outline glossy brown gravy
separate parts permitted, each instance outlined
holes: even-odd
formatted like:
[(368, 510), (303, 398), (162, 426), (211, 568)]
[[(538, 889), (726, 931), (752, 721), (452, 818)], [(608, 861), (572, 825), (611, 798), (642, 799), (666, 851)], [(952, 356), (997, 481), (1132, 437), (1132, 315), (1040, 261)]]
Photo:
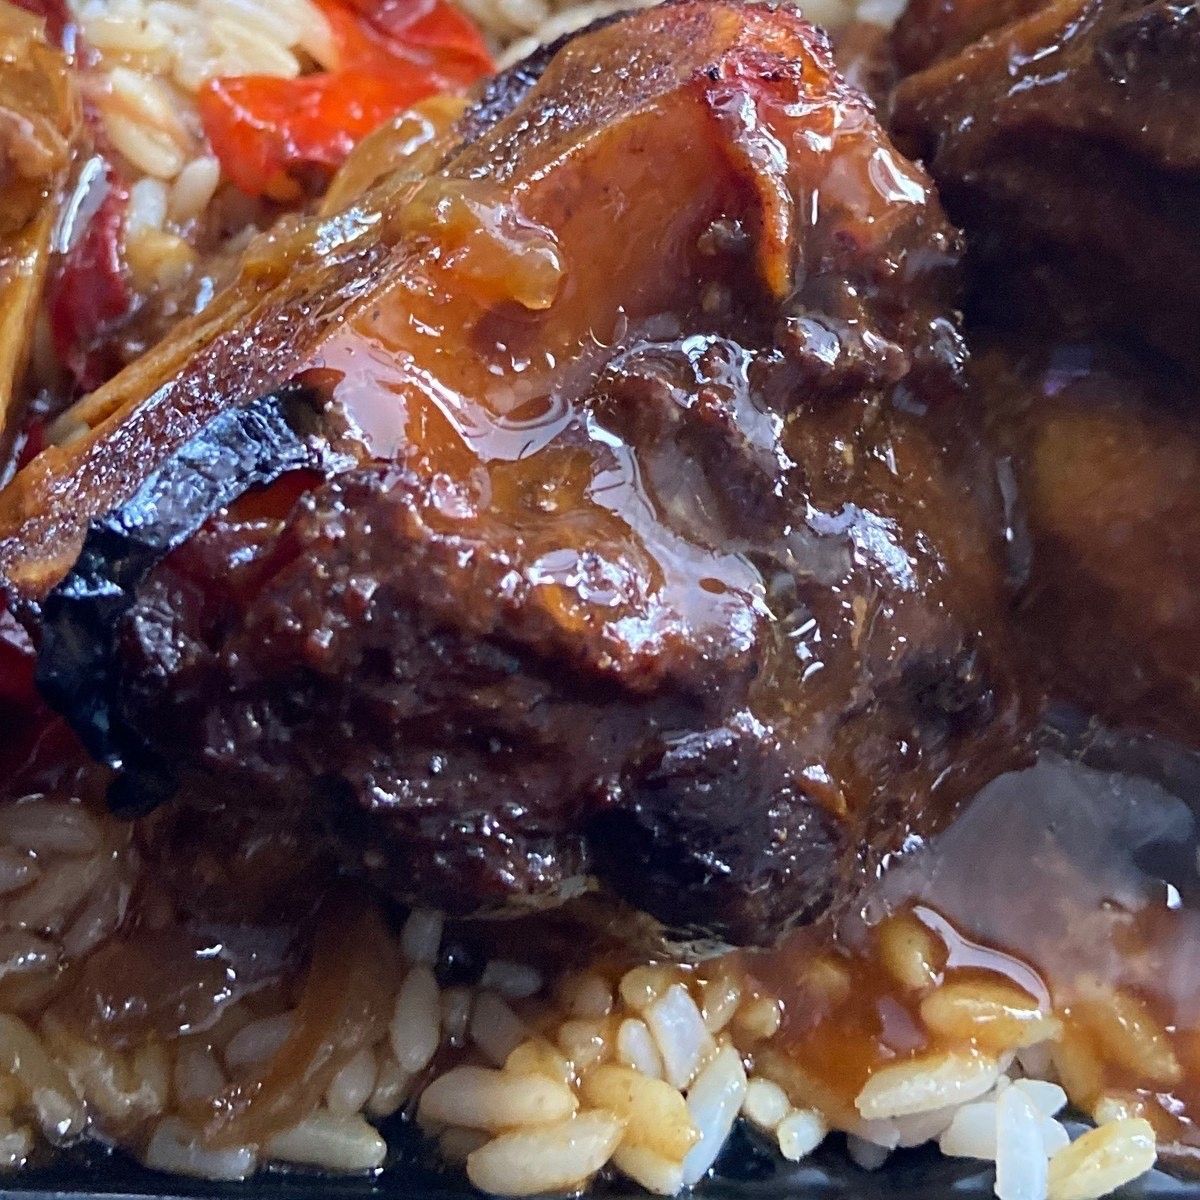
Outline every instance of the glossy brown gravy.
[[(1078, 1110), (1099, 1115), (1122, 1107), (1155, 1125), (1163, 1155), (1186, 1166), (1200, 1158), (1200, 876), (1197, 821), (1185, 797), (1196, 796), (1200, 771), (1181, 754), (1162, 775), (1090, 767), (1046, 750), (1034, 767), (997, 778), (938, 839), (912, 843), (885, 865), (878, 881), (837, 926), (808, 929), (774, 952), (736, 956), (690, 969), (697, 982), (742, 972), (742, 994), (761, 993), (768, 1008), (765, 1029), (734, 1032), (757, 1070), (783, 1082), (793, 1102), (816, 1105), (844, 1130), (863, 1127), (854, 1100), (873, 1070), (911, 1058), (945, 1052), (1009, 1056), (1014, 1031), (1062, 1029), (1048, 1054), (1044, 1044), (1021, 1055), (1020, 1064), (1035, 1073), (1056, 1072)], [(222, 817), (174, 826), (168, 809), (133, 825), (111, 823), (112, 855), (125, 862), (132, 844), (146, 862), (121, 933), (82, 961), (0, 979), (0, 1003), (32, 1020), (38, 1016), (99, 1044), (133, 1048), (148, 1040), (206, 1039), (238, 1012), (275, 1011), (344, 967), (345, 947), (323, 959), (310, 949), (337, 865), (296, 841), (298, 831)], [(84, 766), (56, 721), (28, 746), (28, 763), (14, 778), (16, 793), (68, 799), (100, 813), (103, 776)], [(536, 935), (551, 974), (570, 958), (572, 943), (560, 914), (539, 927), (466, 923), (455, 935), (516, 958)], [(998, 1018), (989, 1028), (975, 1007), (960, 1028), (929, 1025), (929, 998), (954, 992), (979, 996)], [(280, 1092), (297, 1106), (304, 1094), (289, 1082)], [(328, 999), (313, 991), (313, 1012), (326, 1013)], [(633, 963), (613, 957), (613, 979)], [(773, 1000), (782, 1018), (774, 1037)]]
[(854, 1121), (854, 1098), (873, 1069), (927, 1052), (987, 1049), (988, 1036), (962, 1037), (930, 1030), (922, 1019), (922, 1001), (944, 985), (978, 987), (1054, 1013), (1063, 1030), (1048, 1059), (1041, 1049), (1026, 1064), (1040, 1071), (1052, 1065), (1076, 1108), (1096, 1114), (1121, 1106), (1155, 1125), (1164, 1155), (1193, 1163), (1200, 1150), (1200, 910), (1197, 906), (1197, 823), (1187, 804), (1147, 778), (1093, 770), (1046, 753), (1035, 767), (1000, 778), (982, 792), (947, 833), (894, 862), (859, 909), (845, 918), (834, 937), (806, 931), (777, 952), (749, 959), (748, 970), (784, 1002), (782, 1041), (812, 1099)]
[[(423, 247), (396, 265), (401, 283), (323, 338), (306, 363), (335, 377), (334, 392), (371, 461), (407, 454), (432, 478), (427, 520), (439, 533), (464, 519), (472, 488), (517, 531), (527, 583), (562, 630), (605, 629), (597, 662), (640, 658), (650, 626), (613, 578), (666, 580), (671, 616), (705, 642), (728, 645), (735, 620), (770, 601), (768, 564), (825, 547), (831, 560), (853, 555), (817, 616), (785, 636), (804, 652), (788, 657), (773, 643), (748, 704), (753, 718), (778, 723), (781, 743), (830, 812), (861, 807), (834, 785), (833, 775), (855, 780), (866, 741), (852, 731), (828, 758), (854, 767), (829, 773), (822, 760), (823, 722), (833, 722), (865, 628), (879, 631), (875, 671), (885, 680), (908, 642), (927, 636), (933, 653), (958, 653), (911, 599), (915, 575), (928, 570), (936, 610), (953, 609), (956, 596), (938, 592), (943, 552), (970, 565), (973, 531), (952, 481), (929, 473), (942, 462), (917, 422), (867, 403), (832, 412), (815, 405), (791, 431), (743, 386), (738, 351), (764, 313), (721, 314), (722, 297), (747, 266), (704, 249), (719, 215), (745, 204), (739, 181), (705, 187), (726, 150), (677, 129), (682, 150), (669, 222), (653, 207), (600, 258), (570, 212), (505, 210), (469, 174), (406, 205), (399, 234)], [(934, 1053), (1004, 1057), (1021, 1047), (1028, 1070), (1056, 1072), (1079, 1109), (1096, 1114), (1118, 1107), (1145, 1115), (1180, 1158), (1200, 1152), (1200, 1014), (1194, 824), (1183, 803), (1149, 782), (1066, 764), (1048, 754), (1036, 768), (997, 779), (935, 843), (912, 836), (857, 910), (772, 952), (734, 960), (783, 1023), (744, 1045), (759, 1069), (783, 1079), (794, 1102), (814, 1104), (847, 1131), (860, 1124), (854, 1100), (875, 1068)], [(169, 816), (120, 829), (110, 854), (125, 856), (131, 836), (152, 865), (126, 926), (94, 955), (0, 987), (3, 1000), (32, 1020), (39, 1015), (120, 1047), (211, 1034), (239, 1004), (254, 1015), (296, 1005), (309, 1028), (383, 1024), (389, 998), (364, 967), (388, 936), (365, 920), (343, 946), (318, 914), (339, 866), (306, 850), (307, 825), (285, 829), (252, 815), (245, 826), (217, 805), (171, 833)], [(549, 386), (559, 362), (579, 362), (593, 384), (588, 338), (615, 346), (628, 336), (648, 378), (673, 405), (675, 380), (727, 391), (751, 467), (765, 449), (812, 469), (803, 525), (793, 528), (744, 481), (756, 526), (720, 508), (727, 478), (685, 451), (674, 460), (662, 455), (646, 404), (596, 389), (593, 408), (574, 411)], [(847, 228), (878, 229), (889, 215), (926, 200), (926, 184), (849, 124), (846, 194), (823, 182), (822, 201), (864, 211)], [(101, 811), (101, 780), (85, 771), (28, 784)], [(232, 514), (234, 523), (282, 521), (295, 478)], [(658, 228), (677, 230), (681, 263), (625, 262)], [(607, 151), (633, 193), (645, 187), (636, 155), (641, 125)], [(990, 613), (991, 569), (958, 576), (973, 612)], [(932, 757), (912, 791), (924, 800), (950, 770)], [(891, 760), (861, 765), (861, 791), (895, 778)], [(764, 296), (777, 289), (778, 252), (755, 265)], [(880, 730), (877, 745), (911, 749), (901, 720)], [(365, 988), (355, 1016), (338, 993), (343, 977)], [(609, 575), (582, 575), (583, 554), (609, 557)], [(312, 1097), (283, 1080), (293, 1118)], [(905, 482), (895, 515), (882, 503), (896, 476)], [(609, 274), (631, 284), (636, 302), (603, 287)], [(923, 549), (925, 521), (952, 552)], [(631, 692), (654, 685), (643, 669), (629, 672)], [(648, 323), (673, 302), (678, 319), (658, 328)], [(734, 149), (752, 158), (762, 147), (735, 138)], [(663, 279), (678, 281), (679, 295), (659, 293)], [(906, 540), (910, 506), (922, 523)], [(829, 103), (830, 121), (843, 121), (842, 103)], [(564, 541), (559, 511), (576, 521)], [(930, 690), (902, 675), (920, 699)], [(560, 289), (567, 302), (546, 318)], [(313, 647), (328, 630), (313, 622)], [(639, 719), (631, 701), (619, 719)]]

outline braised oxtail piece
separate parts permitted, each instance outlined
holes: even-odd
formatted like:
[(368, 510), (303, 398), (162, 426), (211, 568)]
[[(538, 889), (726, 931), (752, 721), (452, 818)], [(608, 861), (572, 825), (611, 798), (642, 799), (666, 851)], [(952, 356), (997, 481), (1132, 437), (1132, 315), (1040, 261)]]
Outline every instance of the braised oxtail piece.
[[(140, 787), (131, 791), (134, 812), (153, 807), (149, 765), (156, 754), (144, 737), (125, 723), (113, 722), (107, 705), (122, 670), (119, 632), (142, 583), (162, 558), (197, 532), (208, 517), (254, 488), (271, 483), (290, 472), (328, 470), (352, 465), (352, 458), (338, 459), (319, 427), (320, 392), (297, 381), (246, 405), (222, 411), (196, 436), (155, 470), (127, 502), (91, 523), (79, 556), (68, 578), (49, 595), (43, 607), (43, 638), (36, 679), (43, 696), (62, 711), (71, 713), (90, 753), (120, 769), (127, 757), (139, 762)], [(129, 791), (125, 776), (119, 776), (113, 791), (114, 807), (121, 808), (119, 797)], [(169, 792), (173, 790), (169, 765), (164, 761), (157, 773)]]
[[(984, 780), (1021, 757), (1024, 721), (1006, 661), (1000, 559), (976, 433), (959, 387), (963, 356), (955, 315), (958, 242), (924, 173), (893, 150), (864, 98), (835, 75), (825, 38), (788, 9), (696, 0), (634, 14), (580, 36), (496, 86), (450, 138), (432, 133), (421, 169), (410, 163), (289, 242), (291, 271), (265, 275), (260, 256), (218, 308), (91, 404), (110, 413), (87, 440), (32, 465), (8, 499), (0, 562), (31, 608), (43, 601), (42, 679), (92, 746), (120, 764), (119, 801), (136, 808), (167, 796), (320, 815), (347, 863), (396, 896), (466, 914), (511, 911), (599, 888), (650, 914), (680, 936), (759, 944), (825, 912), (873, 862), (945, 817)], [(294, 378), (312, 395), (313, 426), (273, 483), (254, 455), (197, 453), (247, 431), (238, 413)], [(71, 678), (92, 669), (83, 629), (96, 632), (106, 657), (99, 695)], [(126, 572), (115, 528), (155, 551)], [(164, 487), (199, 518), (173, 525)]]
[(1032, 669), (1052, 693), (1117, 726), (1151, 731), (1192, 747), (1200, 738), (1200, 596), (1200, 420), (1195, 387), (1109, 348), (1090, 344), (1026, 345), (1007, 339), (990, 347), (980, 339), (970, 374), (986, 407), (997, 450), (1013, 464), (1028, 548), (1015, 628), (1032, 653)]
[(1200, 241), (1195, 234), (1195, 213), (1200, 210), (1200, 7), (1174, 0), (1007, 0), (999, 6), (952, 0), (927, 24), (921, 18), (937, 5), (920, 0), (897, 29), (897, 52), (909, 66), (925, 66), (900, 84), (893, 99), (892, 127), (901, 145), (928, 164), (953, 219), (965, 227), (973, 263), (973, 304), (988, 321), (1038, 331), (1056, 323), (1069, 338), (1123, 335), (1195, 371), (1200, 369), (1200, 341), (1195, 336), (1193, 315), (1200, 300)]

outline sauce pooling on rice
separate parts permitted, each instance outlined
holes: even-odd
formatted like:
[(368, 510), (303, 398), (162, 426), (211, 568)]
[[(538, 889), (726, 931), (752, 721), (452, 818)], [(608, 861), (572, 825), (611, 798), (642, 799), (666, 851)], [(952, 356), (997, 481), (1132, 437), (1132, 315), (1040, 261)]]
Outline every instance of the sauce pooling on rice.
[(1149, 1120), (1160, 1137), (1160, 1150), (1188, 1160), (1200, 1147), (1200, 967), (1193, 952), (1199, 932), (1196, 822), (1186, 804), (1147, 778), (1094, 770), (1046, 754), (1034, 768), (1003, 777), (987, 788), (943, 836), (895, 864), (858, 912), (840, 927), (836, 948), (812, 933), (801, 934), (781, 951), (751, 961), (748, 969), (783, 1000), (780, 1056), (772, 1059), (782, 1078), (853, 1122), (856, 1098), (872, 1073), (888, 1065), (947, 1051), (1013, 1056), (1029, 1074), (1057, 1076), (1077, 1108), (1099, 1120), (1123, 1111)]

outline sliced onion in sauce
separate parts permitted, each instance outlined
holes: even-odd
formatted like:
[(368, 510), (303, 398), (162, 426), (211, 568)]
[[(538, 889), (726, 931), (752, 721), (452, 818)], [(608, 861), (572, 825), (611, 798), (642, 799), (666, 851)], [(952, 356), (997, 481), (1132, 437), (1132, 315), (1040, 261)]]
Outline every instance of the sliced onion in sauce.
[(202, 1116), (206, 1141), (214, 1147), (259, 1143), (279, 1128), (290, 1127), (315, 1108), (334, 1076), (363, 1047), (381, 1035), (392, 1011), (396, 966), (390, 935), (376, 907), (359, 897), (344, 893), (330, 899), (323, 910), (304, 987), (297, 1007), (292, 1032), (255, 1081), (230, 1085)]

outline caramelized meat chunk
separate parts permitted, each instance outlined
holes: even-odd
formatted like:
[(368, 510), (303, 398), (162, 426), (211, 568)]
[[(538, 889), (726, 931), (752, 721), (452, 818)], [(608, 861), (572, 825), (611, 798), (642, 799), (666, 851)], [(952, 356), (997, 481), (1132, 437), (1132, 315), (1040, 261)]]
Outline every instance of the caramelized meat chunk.
[(892, 51), (898, 66), (905, 73), (916, 72), (938, 61), (956, 55), (987, 34), (1046, 6), (1047, 0), (909, 0), (891, 32)]
[(1028, 533), (1027, 581), (1016, 626), (1030, 645), (1038, 672), (1051, 690), (1115, 724), (1150, 730), (1194, 746), (1200, 715), (1200, 507), (1200, 421), (1196, 421), (1196, 392), (1116, 353), (1085, 344), (1053, 349), (996, 349), (976, 355), (971, 373), (986, 398), (998, 447), (1012, 459)]
[(0, 481), (8, 477), (8, 461), (23, 417), (20, 387), (31, 344), (50, 251), (51, 234), (79, 120), (79, 108), (65, 55), (48, 43), (42, 21), (11, 4), (0, 1)]
[[(53, 502), (8, 561), (27, 598), (45, 597), (39, 679), (97, 753), (122, 770), (115, 801), (143, 807), (190, 786), (230, 803), (317, 810), (349, 861), (395, 895), (469, 914), (547, 902), (599, 885), (686, 935), (760, 944), (824, 911), (857, 869), (943, 817), (980, 782), (1020, 756), (1021, 719), (1000, 636), (1001, 570), (961, 384), (962, 349), (954, 319), (957, 243), (924, 173), (894, 151), (862, 96), (835, 76), (825, 38), (789, 10), (697, 0), (634, 14), (569, 42), (547, 61), (494, 87), (436, 170), (377, 190), (311, 236), (346, 239), (332, 263), (296, 272), (264, 301), (239, 297), (220, 330), (137, 385), (154, 394), (54, 464), (34, 464), (22, 496), (59, 497), (58, 476), (91, 461), (104, 489), (89, 515)], [(266, 328), (266, 350), (243, 352)]]
[(1195, 234), (1195, 215), (1200, 209), (1200, 8), (1175, 0), (1054, 0), (903, 81), (894, 95), (893, 126), (902, 145), (928, 163), (952, 218), (965, 227), (975, 264), (974, 301), (990, 320), (1021, 323), (1035, 330), (1054, 320), (1072, 337), (1120, 331), (1196, 370), (1200, 364), (1193, 314), (1200, 299), (1200, 241)]

